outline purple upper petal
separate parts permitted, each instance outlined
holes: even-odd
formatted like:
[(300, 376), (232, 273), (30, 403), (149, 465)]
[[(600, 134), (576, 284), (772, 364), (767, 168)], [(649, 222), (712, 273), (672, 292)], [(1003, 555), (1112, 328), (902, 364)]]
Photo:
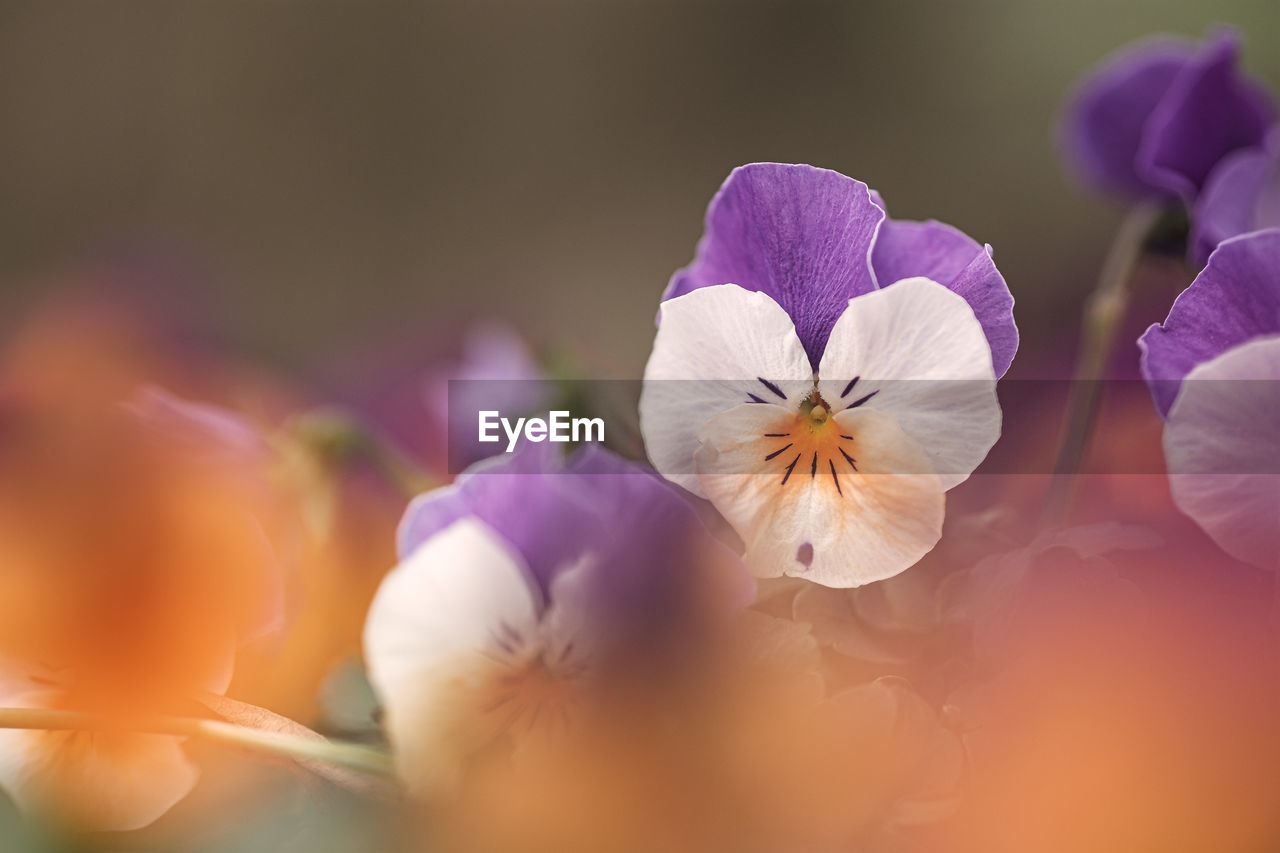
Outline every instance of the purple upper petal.
[(478, 517), (504, 537), (522, 555), (545, 591), (556, 572), (575, 559), (581, 548), (572, 538), (548, 533), (588, 523), (590, 515), (567, 490), (553, 445), (522, 443), (514, 453), (496, 456), (473, 465), (450, 486), (418, 496), (410, 504), (401, 521), (397, 536), (398, 552), (402, 560), (433, 535), (463, 517)]
[(815, 370), (833, 325), (852, 297), (877, 289), (868, 258), (877, 231), (886, 214), (873, 202), (866, 185), (838, 173), (810, 166), (758, 163), (735, 168), (711, 202), (694, 262), (674, 275), (662, 299), (671, 299), (701, 287), (731, 283), (768, 294), (790, 315)]
[(1215, 36), (1179, 74), (1148, 120), (1138, 154), (1138, 167), (1152, 183), (1190, 199), (1195, 196), (1214, 167), (1230, 152), (1262, 144), (1276, 115), (1274, 103), (1264, 90), (1238, 73), (1239, 37), (1231, 32), (1222, 32)]
[(887, 221), (881, 198), (862, 183), (832, 171), (809, 166), (759, 163), (736, 168), (712, 201), (694, 263), (674, 274), (663, 299), (674, 298), (701, 287), (730, 283), (768, 294), (789, 313), (815, 370), (819, 363), (832, 327), (851, 299), (906, 277), (927, 276), (960, 294), (971, 304), (989, 339), (998, 376), (1006, 371), (1017, 347), (1018, 335), (1012, 319), (1012, 297), (988, 250), (955, 229), (937, 222)]
[(998, 378), (1006, 372), (1017, 349), (1019, 338), (1012, 311), (1014, 301), (1002, 276), (994, 264), (989, 246), (984, 247), (957, 229), (937, 221), (920, 222), (889, 220), (882, 225), (874, 246), (872, 262), (876, 277), (883, 287), (902, 279), (918, 276), (927, 277), (964, 297), (973, 309), (990, 343), (994, 370)]
[(398, 544), (402, 560), (432, 535), (465, 516), (476, 517), (488, 524), (520, 553), (546, 594), (557, 574), (590, 555), (600, 572), (584, 580), (594, 605), (618, 618), (623, 611), (639, 617), (678, 597), (680, 586), (689, 584), (699, 571), (716, 568), (698, 562), (733, 566), (729, 579), (738, 578), (750, 594), (749, 577), (728, 550), (710, 535), (692, 507), (649, 470), (600, 449), (588, 448), (563, 464), (551, 444), (523, 444), (514, 452), (475, 464), (450, 487), (420, 496), (411, 503), (400, 525)]
[(1197, 200), (1192, 219), (1191, 244), (1192, 258), (1201, 265), (1217, 245), (1228, 238), (1264, 228), (1280, 227), (1280, 148), (1275, 144), (1280, 141), (1273, 133), (1270, 147), (1241, 150), (1226, 157), (1211, 174)]
[(1163, 325), (1152, 325), (1139, 340), (1142, 373), (1150, 386), (1161, 416), (1167, 415), (1177, 394), (1180, 382), (1192, 368), (1219, 355), (1228, 349), (1259, 336), (1280, 333), (1280, 228), (1234, 237), (1222, 243), (1210, 257), (1207, 266), (1175, 301)]
[(1237, 74), (1238, 38), (1226, 31), (1204, 44), (1173, 38), (1149, 39), (1127, 47), (1103, 63), (1080, 84), (1063, 114), (1062, 143), (1070, 165), (1083, 181), (1102, 191), (1132, 198), (1195, 194), (1216, 163), (1233, 150), (1259, 144), (1275, 112), (1271, 101), (1257, 85)]

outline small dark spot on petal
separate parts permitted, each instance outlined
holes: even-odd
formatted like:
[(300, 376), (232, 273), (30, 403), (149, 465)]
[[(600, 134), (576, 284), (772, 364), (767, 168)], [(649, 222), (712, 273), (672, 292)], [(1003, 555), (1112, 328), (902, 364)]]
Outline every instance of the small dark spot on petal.
[(811, 543), (806, 542), (799, 547), (796, 554), (796, 560), (800, 563), (807, 569), (811, 567), (814, 555), (814, 549)]

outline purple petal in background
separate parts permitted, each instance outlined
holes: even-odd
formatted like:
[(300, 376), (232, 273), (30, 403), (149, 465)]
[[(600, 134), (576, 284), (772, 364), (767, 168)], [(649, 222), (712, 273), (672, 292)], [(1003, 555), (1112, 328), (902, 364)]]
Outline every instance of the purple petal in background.
[(1269, 146), (1238, 151), (1223, 159), (1210, 176), (1197, 200), (1192, 217), (1191, 248), (1193, 259), (1201, 265), (1217, 245), (1229, 238), (1253, 231), (1280, 226), (1280, 136), (1273, 132)]
[(877, 288), (870, 266), (870, 250), (885, 212), (873, 202), (866, 185), (838, 173), (809, 166), (757, 162), (733, 171), (711, 202), (694, 262), (674, 275), (662, 299), (671, 299), (701, 287), (731, 283), (769, 295), (790, 315), (813, 366), (818, 365), (832, 327), (851, 298)]
[(1274, 103), (1264, 90), (1238, 73), (1239, 38), (1234, 32), (1224, 31), (1214, 36), (1178, 75), (1147, 121), (1138, 155), (1138, 168), (1152, 183), (1192, 200), (1214, 167), (1230, 152), (1262, 144), (1276, 115)]
[(425, 406), (435, 434), (446, 437), (445, 459), (447, 472), (457, 472), (471, 464), (503, 450), (506, 442), (480, 443), (477, 436), (477, 418), (480, 410), (495, 410), (507, 417), (521, 417), (534, 414), (545, 407), (551, 396), (551, 383), (545, 379), (526, 343), (514, 329), (496, 321), (480, 322), (467, 331), (459, 360), (435, 368), (429, 373), (424, 389)]
[(1280, 228), (1235, 237), (1222, 243), (1210, 257), (1207, 266), (1175, 301), (1163, 325), (1152, 325), (1140, 338), (1142, 376), (1147, 380), (1160, 413), (1166, 417), (1178, 392), (1180, 382), (1194, 366), (1214, 358), (1230, 348), (1260, 336), (1280, 333)]
[(1183, 39), (1155, 38), (1130, 45), (1103, 61), (1078, 87), (1065, 109), (1061, 129), (1062, 144), (1069, 168), (1084, 182), (1099, 191), (1129, 197), (1168, 194), (1138, 172), (1136, 159), (1149, 118), (1179, 73), (1195, 55), (1195, 43)]
[(1100, 191), (1128, 198), (1194, 196), (1217, 163), (1230, 152), (1260, 144), (1276, 114), (1272, 101), (1257, 84), (1237, 73), (1239, 42), (1236, 34), (1225, 30), (1202, 43), (1167, 37), (1144, 40), (1122, 49), (1104, 62), (1081, 83), (1064, 112), (1061, 134), (1068, 165), (1084, 182)]
[(1018, 346), (1018, 334), (1012, 311), (1014, 301), (1003, 278), (992, 260), (990, 247), (984, 247), (957, 229), (937, 221), (920, 222), (889, 220), (882, 225), (873, 250), (872, 262), (876, 277), (882, 287), (905, 278), (923, 276), (941, 284), (965, 298), (980, 322), (991, 346), (993, 364), (997, 379), (1007, 371)]

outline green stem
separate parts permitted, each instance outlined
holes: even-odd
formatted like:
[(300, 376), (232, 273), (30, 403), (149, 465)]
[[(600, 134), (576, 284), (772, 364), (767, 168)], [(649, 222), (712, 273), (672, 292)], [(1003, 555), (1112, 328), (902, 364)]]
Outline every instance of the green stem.
[(1101, 382), (1115, 348), (1116, 338), (1128, 309), (1131, 295), (1129, 284), (1134, 270), (1142, 256), (1146, 241), (1162, 212), (1160, 204), (1146, 202), (1133, 207), (1120, 225), (1103, 264), (1096, 287), (1085, 305), (1080, 350), (1069, 393), (1066, 421), (1042, 515), (1042, 526), (1047, 527), (1063, 523), (1069, 511), (1079, 470), (1097, 419), (1101, 395)]
[(286, 429), (285, 434), (299, 441), (326, 464), (341, 466), (354, 459), (363, 459), (371, 463), (388, 482), (408, 497), (414, 497), (442, 484), (417, 466), (406, 454), (383, 435), (372, 429), (359, 417), (339, 409), (325, 409), (302, 414)]
[(186, 717), (152, 716), (133, 718), (114, 718), (88, 712), (52, 709), (0, 708), (0, 728), (57, 731), (107, 731), (165, 735), (197, 738), (254, 752), (304, 761), (321, 762), (380, 776), (392, 776), (393, 768), (391, 759), (385, 752), (364, 746), (250, 728), (216, 720)]

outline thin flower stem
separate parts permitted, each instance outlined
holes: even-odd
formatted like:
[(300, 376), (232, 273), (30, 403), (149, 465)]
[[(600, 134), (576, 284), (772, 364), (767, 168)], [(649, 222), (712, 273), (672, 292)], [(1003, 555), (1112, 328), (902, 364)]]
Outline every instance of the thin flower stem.
[(1128, 309), (1131, 296), (1130, 282), (1134, 271), (1143, 254), (1146, 241), (1162, 213), (1162, 205), (1145, 201), (1134, 206), (1122, 221), (1104, 261), (1096, 287), (1085, 305), (1080, 350), (1069, 393), (1066, 421), (1041, 519), (1043, 528), (1063, 523), (1069, 511), (1079, 470), (1097, 419), (1101, 395), (1101, 383), (1115, 348), (1116, 338)]
[(414, 497), (443, 484), (423, 470), (403, 451), (386, 436), (371, 427), (356, 415), (340, 409), (323, 409), (301, 415), (286, 429), (286, 434), (299, 441), (326, 464), (340, 466), (357, 459), (368, 461), (387, 482), (408, 497)]
[(0, 728), (57, 731), (109, 731), (167, 735), (196, 738), (240, 748), (252, 752), (306, 761), (321, 762), (380, 776), (391, 776), (393, 771), (392, 759), (382, 751), (362, 745), (301, 737), (295, 735), (250, 728), (216, 720), (187, 717), (155, 716), (132, 718), (114, 718), (88, 712), (54, 709), (0, 708)]

